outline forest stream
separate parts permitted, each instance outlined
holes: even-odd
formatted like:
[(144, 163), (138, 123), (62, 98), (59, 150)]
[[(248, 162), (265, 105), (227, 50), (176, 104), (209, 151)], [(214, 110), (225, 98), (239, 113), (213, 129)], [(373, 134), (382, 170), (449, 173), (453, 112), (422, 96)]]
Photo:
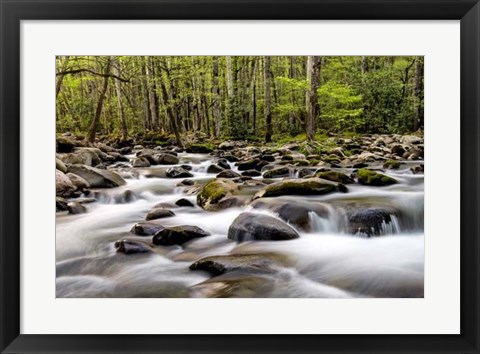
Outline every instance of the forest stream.
[[(224, 150), (221, 154), (170, 152), (176, 159), (169, 161), (156, 157), (158, 164), (142, 163), (142, 148), (137, 147), (106, 167), (117, 175), (125, 182), (105, 188), (85, 188), (72, 199), (60, 199), (69, 203), (67, 208), (57, 206), (56, 227), (56, 297), (278, 297), (346, 298), (357, 297), (424, 297), (424, 190), (423, 157), (412, 159), (398, 159), (402, 163), (393, 169), (385, 167), (385, 158), (366, 158), (369, 171), (375, 171), (394, 180), (392, 184), (359, 183), (358, 168), (352, 164), (331, 162), (322, 172), (336, 173), (342, 183), (325, 181), (329, 175), (320, 175), (322, 168), (287, 164), (286, 151), (275, 152), (253, 151), (240, 162), (227, 158), (232, 154)], [(322, 189), (331, 186), (332, 190), (321, 192), (315, 186), (312, 193), (290, 186), (281, 193), (268, 187), (292, 181), (322, 181)], [(221, 196), (224, 205), (208, 196), (207, 202), (199, 197), (206, 182), (219, 179), (228, 192)], [(268, 156), (268, 168), (242, 167), (241, 162), (249, 156)], [(56, 154), (67, 165), (74, 152)], [(76, 163), (68, 169), (88, 180)], [(265, 173), (272, 169), (280, 173), (272, 173), (266, 177)], [(82, 150), (90, 148), (75, 147), (75, 154)], [(223, 171), (226, 178), (214, 178)], [(287, 153), (298, 154), (294, 149)]]

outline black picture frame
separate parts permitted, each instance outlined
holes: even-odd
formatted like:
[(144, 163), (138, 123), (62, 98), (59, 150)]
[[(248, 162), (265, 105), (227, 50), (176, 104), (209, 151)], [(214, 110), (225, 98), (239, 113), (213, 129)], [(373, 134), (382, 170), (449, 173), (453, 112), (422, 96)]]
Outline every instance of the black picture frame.
[[(1, 22), (1, 85), (0, 154), (1, 158), (0, 185), (1, 204), (0, 209), (1, 249), (0, 278), (0, 353), (201, 353), (448, 353), (479, 353), (479, 209), (479, 171), (480, 33), (480, 6), (476, 0), (232, 0), (125, 0), (116, 2), (105, 0), (0, 0)], [(234, 20), (241, 19), (306, 19), (431, 20), (461, 20), (461, 335), (189, 335), (20, 335), (20, 150), (20, 21), (25, 20), (85, 20), (212, 19)]]

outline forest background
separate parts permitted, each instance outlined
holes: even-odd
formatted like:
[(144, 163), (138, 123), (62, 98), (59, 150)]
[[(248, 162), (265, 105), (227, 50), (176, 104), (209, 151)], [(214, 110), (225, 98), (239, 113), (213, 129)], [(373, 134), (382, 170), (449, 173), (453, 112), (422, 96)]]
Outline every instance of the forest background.
[(186, 136), (191, 133), (203, 135), (205, 139), (226, 140), (245, 140), (261, 142), (284, 142), (293, 139), (319, 140), (330, 134), (404, 134), (423, 131), (423, 57), (397, 56), (198, 56), (57, 56), (56, 61), (56, 119), (57, 133), (85, 134), (88, 141), (93, 142), (98, 135), (120, 140), (148, 138), (156, 140), (159, 144), (172, 137), (182, 147)]

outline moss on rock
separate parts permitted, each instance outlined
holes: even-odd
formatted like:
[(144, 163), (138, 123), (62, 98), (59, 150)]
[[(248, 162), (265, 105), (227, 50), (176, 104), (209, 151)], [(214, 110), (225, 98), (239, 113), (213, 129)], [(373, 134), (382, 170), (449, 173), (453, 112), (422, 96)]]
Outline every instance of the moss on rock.
[(401, 164), (400, 163), (399, 161), (393, 160), (387, 160), (383, 165), (384, 168), (389, 169), (399, 169)]
[(219, 202), (224, 198), (229, 197), (238, 192), (238, 188), (235, 183), (228, 179), (222, 179), (218, 178), (220, 179), (215, 179), (205, 184), (201, 191), (197, 194), (197, 204), (202, 208), (206, 210), (217, 210), (221, 209)]
[(358, 181), (360, 184), (374, 186), (385, 186), (395, 184), (399, 182), (396, 179), (374, 171), (367, 169), (360, 169), (357, 173)]
[(354, 180), (350, 177), (343, 173), (336, 171), (320, 171), (315, 174), (315, 176), (320, 178), (339, 183), (345, 184), (349, 184), (354, 183)]
[(336, 192), (346, 192), (348, 191), (347, 187), (342, 184), (336, 183), (318, 178), (305, 178), (307, 179), (291, 180), (286, 180), (271, 184), (266, 187), (255, 194), (253, 199), (265, 197), (273, 197), (285, 195), (321, 195)]

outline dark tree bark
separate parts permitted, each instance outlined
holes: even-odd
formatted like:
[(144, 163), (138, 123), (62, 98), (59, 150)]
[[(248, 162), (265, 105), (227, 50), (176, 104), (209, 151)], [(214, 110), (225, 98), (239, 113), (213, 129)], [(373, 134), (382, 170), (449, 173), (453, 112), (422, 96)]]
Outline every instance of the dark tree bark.
[(271, 107), (270, 86), (271, 82), (270, 77), (270, 57), (265, 55), (264, 60), (264, 79), (265, 87), (264, 86), (265, 93), (265, 109), (266, 129), (265, 142), (267, 143), (271, 142), (272, 131), (271, 112)]
[(218, 57), (214, 56), (212, 59), (212, 64), (213, 86), (213, 93), (214, 105), (213, 109), (214, 123), (215, 128), (214, 133), (215, 138), (218, 138), (220, 135), (221, 124), (220, 115), (220, 106), (219, 87), (219, 83), (218, 79), (219, 73), (218, 61)]
[(307, 111), (305, 129), (308, 141), (313, 141), (315, 138), (315, 120), (317, 112), (317, 92), (319, 85), (319, 77), (321, 58), (318, 56), (308, 56), (307, 61), (307, 74), (308, 90), (306, 96), (306, 113)]
[(103, 107), (103, 104), (108, 87), (109, 76), (106, 76), (110, 73), (111, 63), (111, 58), (107, 56), (107, 61), (105, 66), (104, 73), (105, 75), (103, 79), (103, 83), (102, 87), (97, 104), (94, 117), (90, 126), (88, 134), (88, 142), (92, 143), (95, 141), (96, 133), (101, 116)]
[[(115, 79), (115, 85), (117, 100), (118, 111), (119, 113), (122, 132), (122, 139), (125, 140), (127, 139), (127, 128), (124, 109), (122, 102), (121, 86), (120, 82), (121, 81), (116, 78)], [(120, 63), (119, 62), (116, 58), (113, 64), (113, 70), (115, 75), (119, 77), (119, 67)]]
[(415, 63), (415, 70), (414, 83), (413, 96), (414, 108), (413, 131), (417, 131), (418, 129), (423, 127), (423, 108), (421, 105), (422, 96), (423, 78), (423, 57), (417, 57)]

